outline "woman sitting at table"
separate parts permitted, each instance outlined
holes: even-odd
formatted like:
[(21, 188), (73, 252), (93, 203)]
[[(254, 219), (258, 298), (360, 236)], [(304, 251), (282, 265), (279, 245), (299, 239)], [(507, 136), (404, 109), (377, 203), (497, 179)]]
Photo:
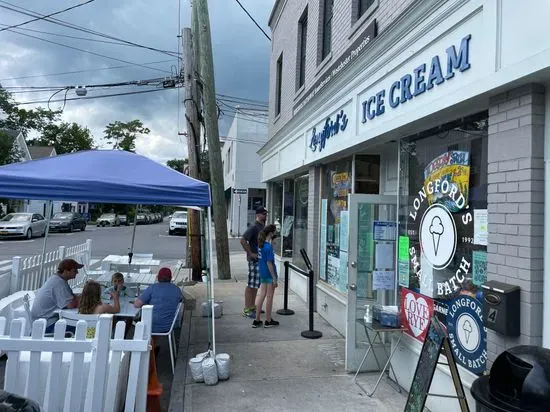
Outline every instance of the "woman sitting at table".
[[(85, 283), (79, 302), (78, 311), (81, 314), (97, 314), (97, 315), (106, 313), (115, 314), (120, 312), (119, 292), (117, 287), (110, 293), (113, 300), (113, 304), (103, 303), (101, 299), (101, 286), (97, 281), (90, 280)], [(87, 330), (87, 337), (92, 339), (95, 335), (95, 327), (89, 327)]]

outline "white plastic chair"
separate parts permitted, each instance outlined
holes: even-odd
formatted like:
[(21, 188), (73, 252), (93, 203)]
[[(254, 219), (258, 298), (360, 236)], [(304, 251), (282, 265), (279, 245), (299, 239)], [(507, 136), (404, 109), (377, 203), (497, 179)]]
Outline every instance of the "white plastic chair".
[(160, 333), (152, 333), (152, 336), (167, 336), (168, 338), (170, 354), (171, 365), (172, 369), (172, 373), (174, 373), (175, 359), (175, 343), (174, 328), (180, 312), (182, 307), (182, 302), (180, 302), (177, 307), (174, 316), (171, 326), (168, 332)]

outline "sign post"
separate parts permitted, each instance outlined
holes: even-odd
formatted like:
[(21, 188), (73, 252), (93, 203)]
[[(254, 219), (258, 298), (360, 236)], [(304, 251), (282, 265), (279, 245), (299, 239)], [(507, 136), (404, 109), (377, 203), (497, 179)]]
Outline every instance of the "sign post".
[(237, 218), (238, 224), (237, 231), (237, 235), (240, 239), (240, 229), (241, 209), (241, 195), (246, 194), (248, 193), (248, 189), (244, 188), (246, 189), (233, 188), (233, 195), (237, 195), (238, 203), (238, 220)]

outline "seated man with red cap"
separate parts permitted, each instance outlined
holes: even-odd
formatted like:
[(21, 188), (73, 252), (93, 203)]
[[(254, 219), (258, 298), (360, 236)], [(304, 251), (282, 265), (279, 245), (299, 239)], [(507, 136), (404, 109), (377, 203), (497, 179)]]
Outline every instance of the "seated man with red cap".
[(159, 270), (157, 277), (158, 283), (152, 284), (135, 300), (134, 305), (136, 308), (140, 308), (144, 305), (153, 305), (153, 318), (152, 333), (164, 333), (169, 331), (178, 305), (183, 299), (183, 295), (181, 289), (171, 282), (172, 278), (172, 271), (168, 268), (164, 267)]

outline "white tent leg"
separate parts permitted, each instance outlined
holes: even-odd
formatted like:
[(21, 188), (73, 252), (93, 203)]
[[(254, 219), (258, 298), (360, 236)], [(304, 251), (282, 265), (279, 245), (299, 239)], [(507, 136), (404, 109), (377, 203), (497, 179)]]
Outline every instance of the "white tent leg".
[(214, 299), (214, 279), (215, 277), (213, 273), (213, 243), (211, 225), (212, 227), (212, 219), (211, 207), (208, 208), (208, 227), (209, 249), (210, 271), (211, 301), (212, 328), (212, 348), (214, 359), (216, 355), (215, 315), (214, 308), (215, 304)]
[(41, 279), (43, 273), (43, 269), (45, 258), (47, 241), (49, 232), (50, 222), (52, 211), (53, 205), (53, 201), (49, 200), (47, 204), (46, 211), (46, 225), (42, 251), (40, 265), (39, 274), (38, 279)]

